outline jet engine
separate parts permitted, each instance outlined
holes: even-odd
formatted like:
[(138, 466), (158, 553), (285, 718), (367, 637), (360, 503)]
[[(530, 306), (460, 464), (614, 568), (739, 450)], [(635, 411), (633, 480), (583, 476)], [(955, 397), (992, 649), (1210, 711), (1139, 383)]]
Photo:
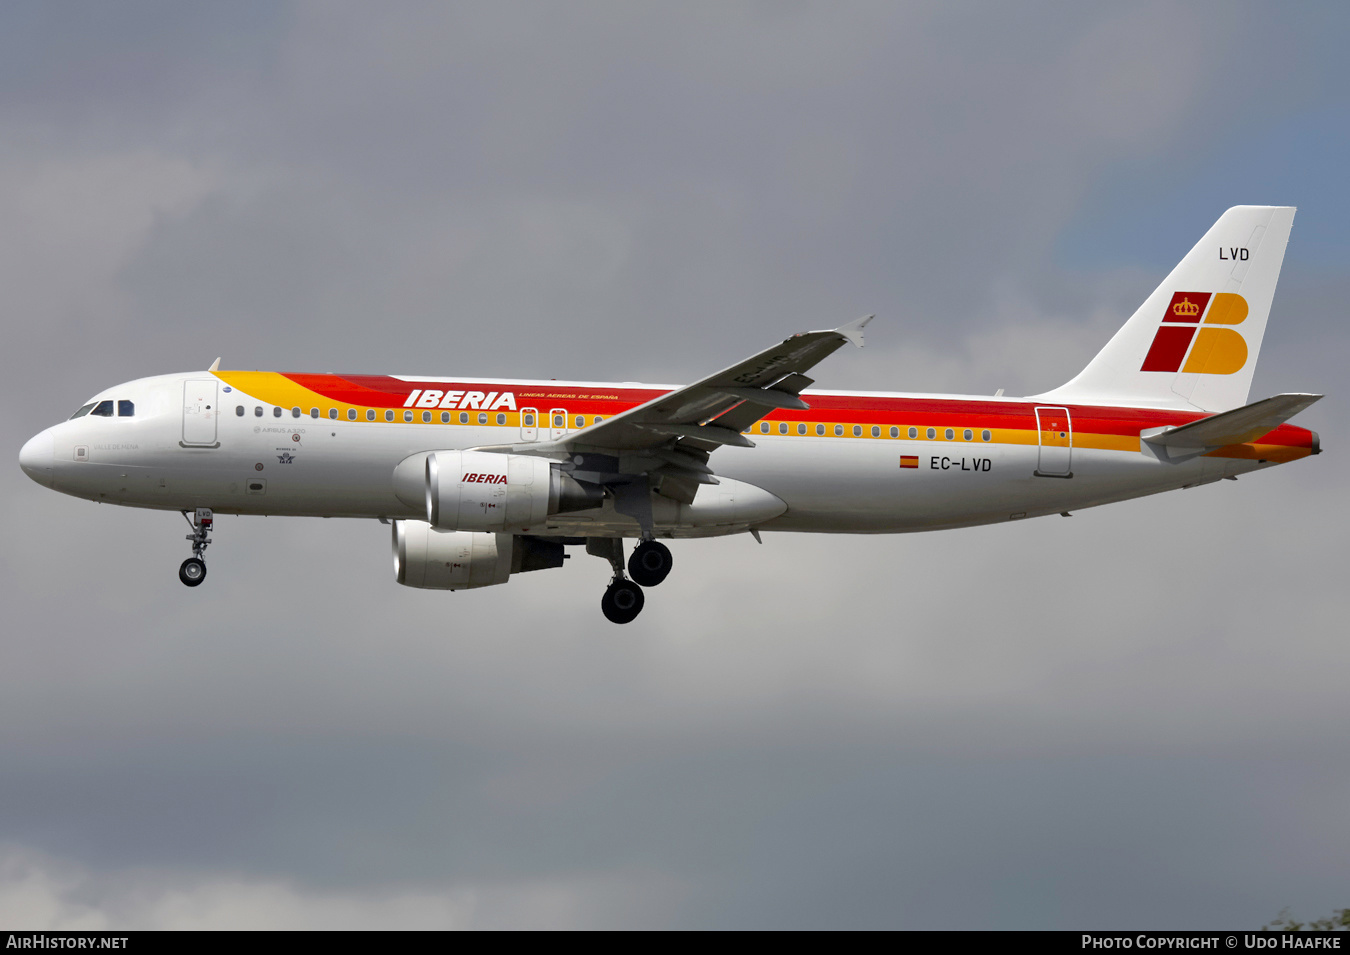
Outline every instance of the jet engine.
[(550, 515), (599, 507), (605, 498), (601, 487), (576, 481), (553, 462), (539, 457), (475, 451), (437, 451), (406, 458), (394, 472), (395, 495), (411, 506), (425, 505), (427, 523), (439, 529), (496, 532), (539, 525)]
[(462, 590), (506, 583), (510, 574), (562, 566), (565, 559), (562, 543), (528, 536), (514, 536), (510, 534), (446, 530), (436, 528), (423, 521), (400, 520), (393, 522), (393, 547), (396, 579), (399, 584), (422, 589)]

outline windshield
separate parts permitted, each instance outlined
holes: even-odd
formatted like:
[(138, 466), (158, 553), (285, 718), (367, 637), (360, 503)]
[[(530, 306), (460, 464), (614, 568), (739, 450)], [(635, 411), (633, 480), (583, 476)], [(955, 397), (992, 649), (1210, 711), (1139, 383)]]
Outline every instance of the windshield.
[(95, 404), (94, 403), (90, 403), (83, 406), (70, 416), (71, 419), (77, 418), (87, 414), (94, 408)]

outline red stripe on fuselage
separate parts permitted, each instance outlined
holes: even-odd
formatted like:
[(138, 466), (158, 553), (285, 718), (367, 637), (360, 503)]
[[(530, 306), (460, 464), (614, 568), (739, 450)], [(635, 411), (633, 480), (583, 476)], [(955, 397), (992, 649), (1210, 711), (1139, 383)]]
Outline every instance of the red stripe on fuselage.
[[(429, 381), (411, 382), (387, 376), (282, 373), (287, 379), (337, 402), (376, 408), (401, 407), (413, 390), (512, 392), (518, 408), (532, 407), (544, 412), (563, 407), (570, 414), (611, 416), (669, 393), (663, 389), (500, 383), (488, 384), (469, 381)], [(946, 427), (1036, 430), (1035, 407), (1067, 407), (1028, 401), (1017, 403), (966, 398), (912, 397), (807, 394), (803, 396), (811, 410), (766, 410), (764, 420), (916, 427)], [(1148, 428), (1180, 425), (1209, 416), (1204, 413), (1141, 408), (1067, 405), (1075, 433), (1134, 435)], [(1286, 423), (1261, 438), (1261, 443), (1311, 448), (1311, 432)]]

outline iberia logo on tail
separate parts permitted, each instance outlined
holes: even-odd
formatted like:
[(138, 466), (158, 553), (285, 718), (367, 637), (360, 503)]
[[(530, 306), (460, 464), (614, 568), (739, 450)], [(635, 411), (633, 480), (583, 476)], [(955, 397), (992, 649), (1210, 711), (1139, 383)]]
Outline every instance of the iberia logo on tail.
[(1241, 333), (1232, 328), (1218, 327), (1240, 325), (1249, 314), (1246, 299), (1235, 293), (1175, 292), (1142, 365), (1140, 371), (1177, 372), (1223, 375), (1235, 373), (1244, 367), (1248, 356), (1247, 344)]

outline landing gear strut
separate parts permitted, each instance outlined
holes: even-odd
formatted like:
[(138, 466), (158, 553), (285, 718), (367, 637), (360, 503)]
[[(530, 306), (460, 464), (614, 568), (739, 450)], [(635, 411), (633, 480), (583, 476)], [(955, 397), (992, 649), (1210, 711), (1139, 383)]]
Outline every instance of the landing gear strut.
[(626, 624), (636, 618), (643, 608), (645, 600), (641, 587), (624, 576), (623, 541), (618, 538), (587, 538), (586, 550), (590, 554), (607, 559), (614, 571), (614, 575), (601, 601), (601, 609), (606, 618), (615, 624)]
[(206, 548), (211, 542), (209, 534), (213, 525), (213, 511), (208, 508), (196, 508), (194, 518), (189, 518), (186, 511), (181, 512), (192, 528), (192, 533), (185, 538), (192, 543), (193, 557), (187, 559), (180, 565), (179, 574), (180, 581), (187, 586), (194, 587), (202, 583), (206, 575), (206, 567), (203, 557)]

